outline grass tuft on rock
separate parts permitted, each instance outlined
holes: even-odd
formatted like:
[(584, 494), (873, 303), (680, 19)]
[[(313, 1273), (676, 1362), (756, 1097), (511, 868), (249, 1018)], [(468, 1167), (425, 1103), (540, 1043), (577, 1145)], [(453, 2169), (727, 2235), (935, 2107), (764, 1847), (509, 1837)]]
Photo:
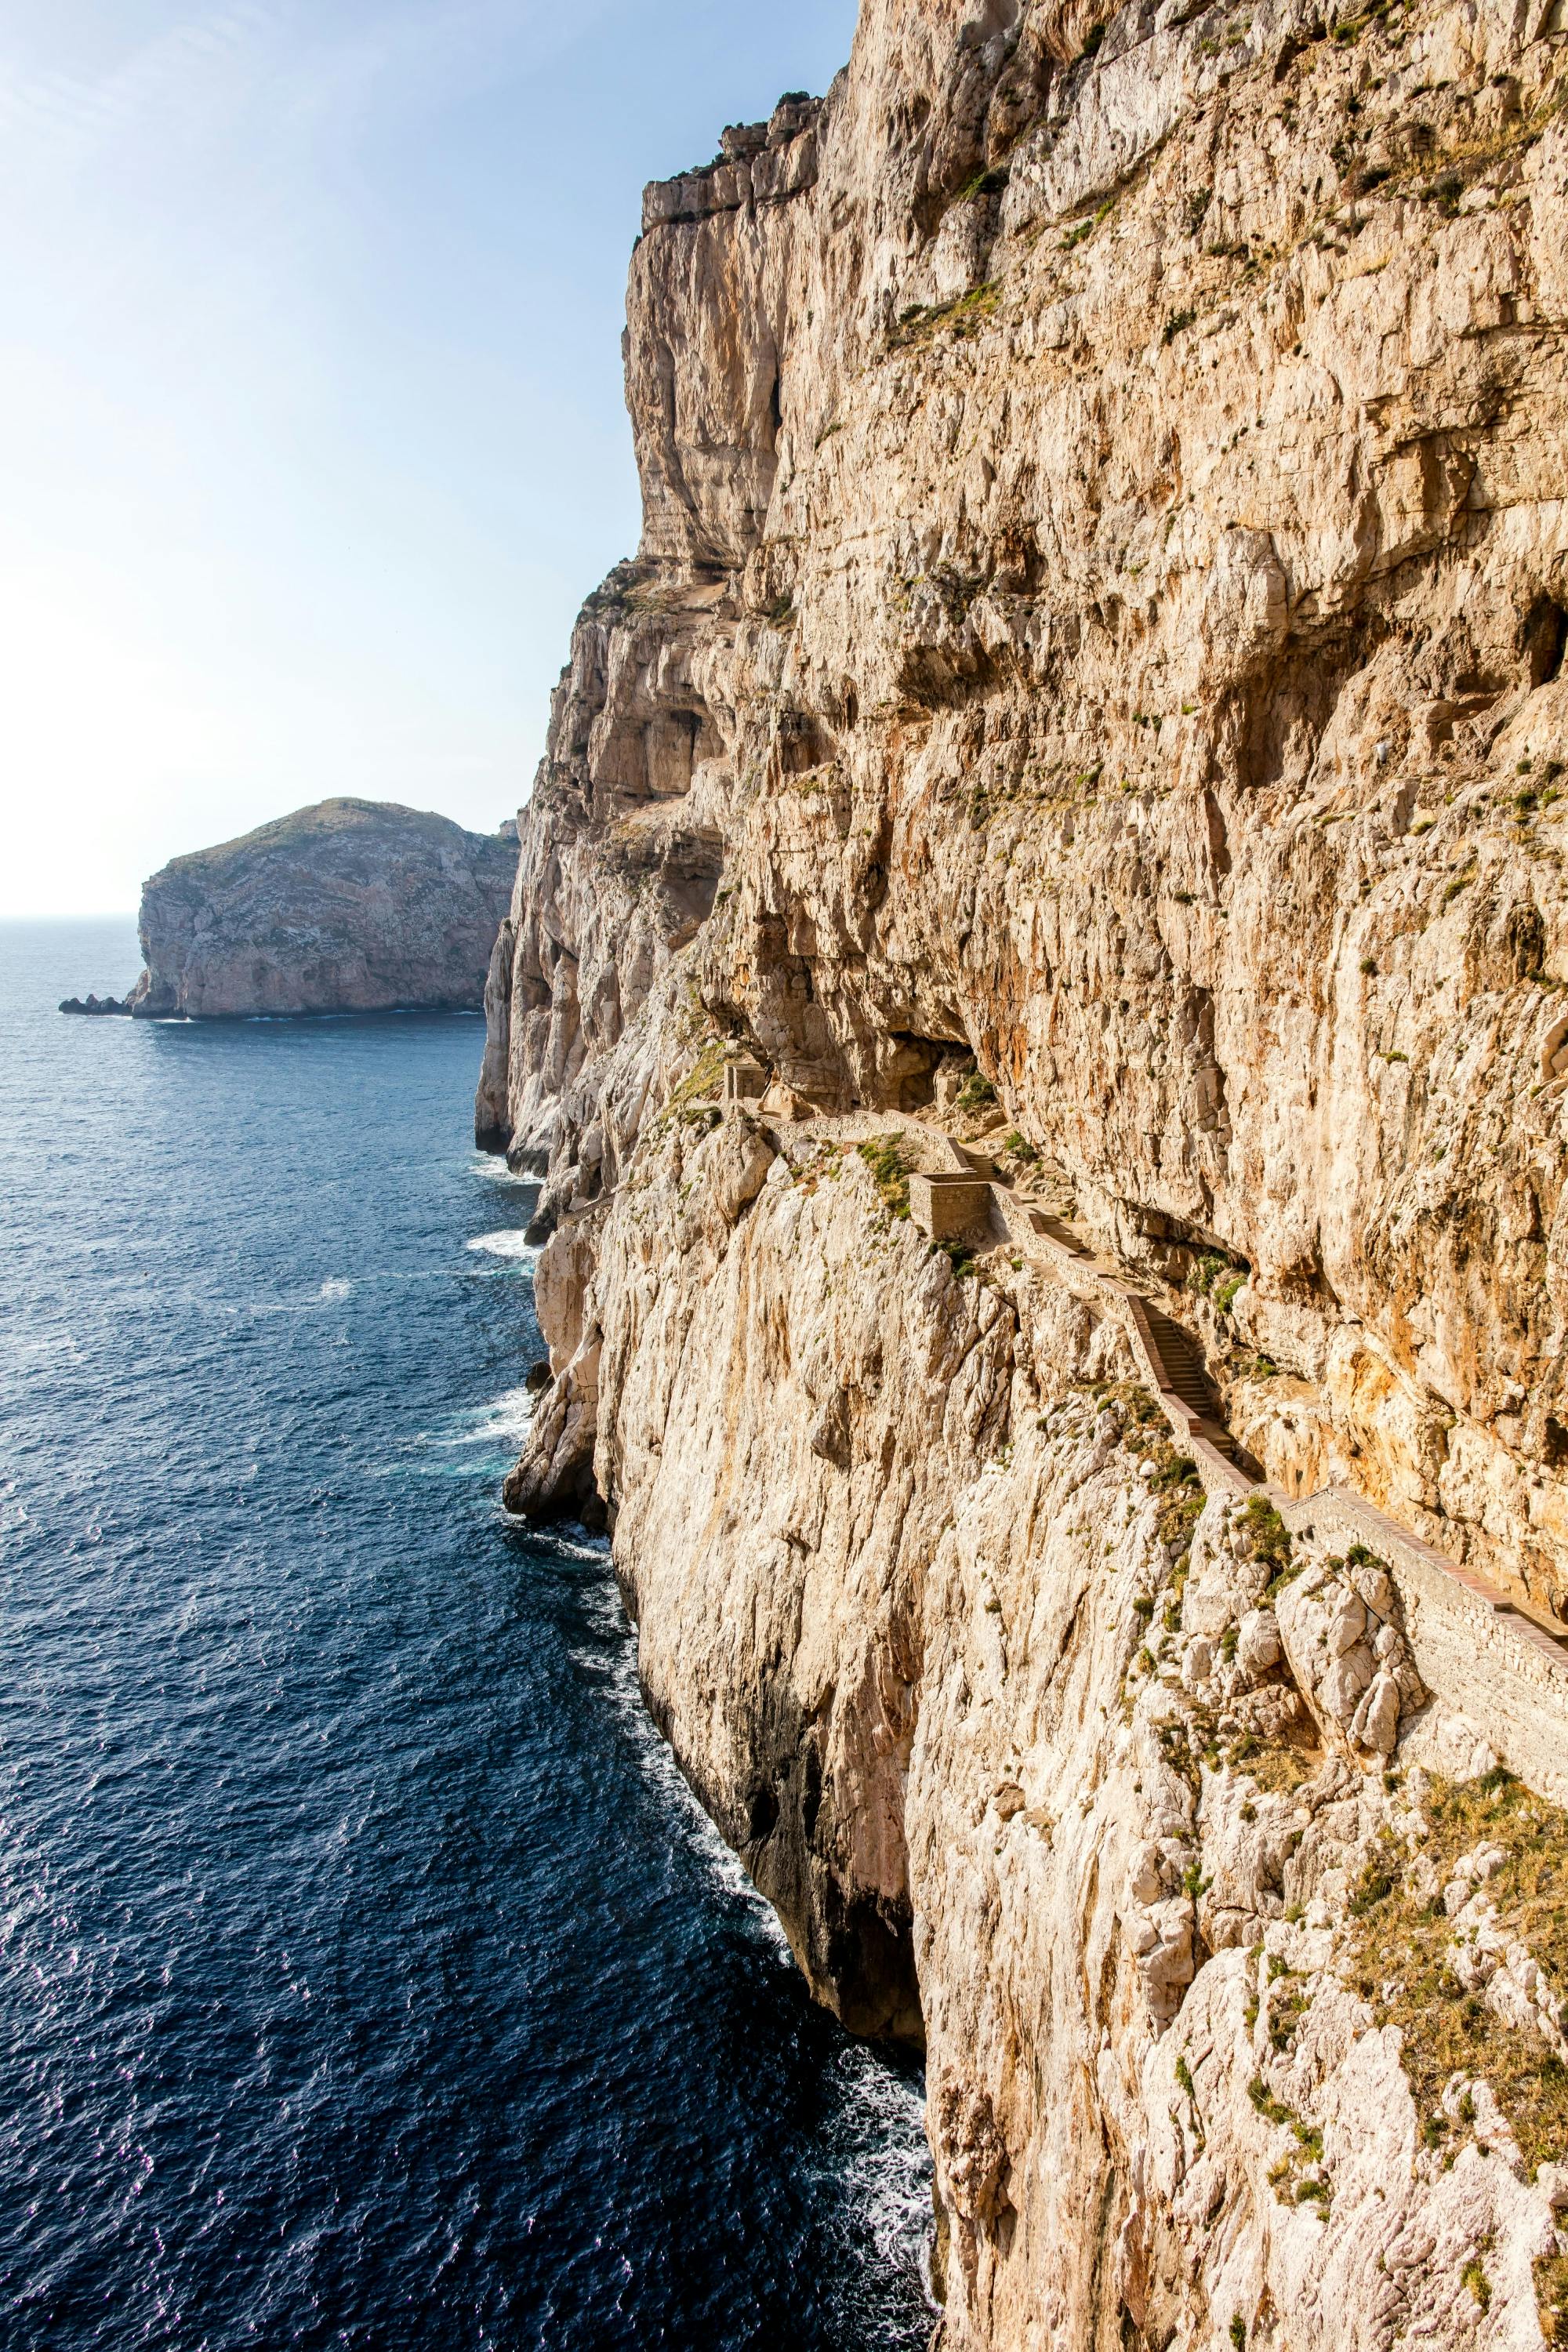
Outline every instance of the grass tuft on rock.
[(1269, 1569), (1271, 1579), (1265, 1599), (1271, 1602), (1305, 1564), (1294, 1562), (1292, 1539), (1276, 1508), (1262, 1494), (1248, 1496), (1241, 1514), (1241, 1528), (1252, 1559)]
[[(1383, 1895), (1352, 1899), (1358, 1928), (1349, 1950), (1347, 1973), (1372, 2005), (1378, 2022), (1400, 2028), (1404, 2067), (1415, 2097), (1426, 2146), (1447, 2147), (1466, 2126), (1442, 2106), (1443, 2093), (1458, 2075), (1488, 2082), (1530, 2168), (1568, 2157), (1568, 2070), (1540, 2032), (1507, 2023), (1453, 1972), (1454, 1927), (1440, 1901), (1432, 1901), (1407, 1875)], [(1509, 1857), (1484, 1889), (1506, 1942), (1522, 1941), (1560, 1997), (1568, 1991), (1568, 1815), (1500, 1769), (1466, 1783), (1435, 1781), (1424, 1810), (1431, 1832), (1420, 1850), (1447, 1884), (1459, 1857), (1484, 1843), (1500, 1847)], [(1371, 1874), (1385, 1875), (1381, 1861)]]
[(726, 1057), (722, 1040), (712, 1038), (706, 1044), (688, 1074), (671, 1092), (667, 1108), (677, 1112), (689, 1106), (715, 1100), (721, 1095)]
[(989, 1107), (996, 1101), (996, 1089), (994, 1084), (977, 1071), (973, 1071), (964, 1079), (957, 1091), (956, 1105), (963, 1112), (973, 1113)]
[(1534, 2266), (1536, 2295), (1543, 2338), (1549, 2345), (1568, 2346), (1568, 2256), (1553, 2254), (1538, 2261)]
[(889, 331), (887, 341), (889, 351), (923, 346), (943, 332), (966, 340), (975, 334), (995, 315), (1003, 293), (998, 282), (989, 281), (964, 294), (940, 305), (910, 305)]
[(1112, 1408), (1121, 1422), (1124, 1444), (1141, 1460), (1152, 1463), (1154, 1472), (1149, 1489), (1161, 1500), (1156, 1533), (1174, 1555), (1184, 1552), (1206, 1497), (1194, 1461), (1176, 1450), (1163, 1410), (1151, 1391), (1139, 1382), (1095, 1383), (1090, 1391), (1102, 1408)]
[(910, 1217), (910, 1164), (901, 1142), (894, 1136), (860, 1142), (855, 1149), (872, 1174), (880, 1200), (890, 1215), (900, 1220)]

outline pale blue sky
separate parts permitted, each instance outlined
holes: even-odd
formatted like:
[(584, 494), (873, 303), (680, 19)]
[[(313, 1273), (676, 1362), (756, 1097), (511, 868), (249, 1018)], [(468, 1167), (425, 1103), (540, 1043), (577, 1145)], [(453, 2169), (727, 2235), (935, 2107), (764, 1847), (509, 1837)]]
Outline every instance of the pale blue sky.
[(619, 384), (624, 283), (644, 182), (711, 156), (723, 123), (761, 118), (786, 88), (822, 89), (848, 55), (855, 0), (0, 0), (0, 744), (7, 811), (0, 828), (0, 915), (133, 908), (142, 878), (165, 859), (336, 791), (399, 800), (491, 827), (526, 795), (576, 605), (637, 537), (635, 482)]

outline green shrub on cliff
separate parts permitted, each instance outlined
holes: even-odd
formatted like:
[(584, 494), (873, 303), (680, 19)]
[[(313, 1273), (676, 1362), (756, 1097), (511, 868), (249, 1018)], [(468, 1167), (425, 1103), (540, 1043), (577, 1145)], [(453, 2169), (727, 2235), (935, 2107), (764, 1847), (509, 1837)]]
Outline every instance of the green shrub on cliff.
[(857, 1147), (858, 1155), (871, 1171), (879, 1197), (891, 1216), (902, 1220), (910, 1216), (910, 1165), (903, 1146), (895, 1136), (861, 1142)]
[(975, 1070), (964, 1079), (957, 1093), (956, 1100), (959, 1108), (967, 1112), (973, 1112), (994, 1104), (997, 1098), (995, 1086)]

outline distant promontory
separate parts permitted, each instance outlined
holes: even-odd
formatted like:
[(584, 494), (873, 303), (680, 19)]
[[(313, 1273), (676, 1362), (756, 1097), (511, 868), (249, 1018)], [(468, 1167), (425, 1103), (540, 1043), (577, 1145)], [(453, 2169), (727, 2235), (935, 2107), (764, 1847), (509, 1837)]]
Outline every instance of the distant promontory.
[(491, 950), (510, 902), (517, 859), (515, 827), (479, 835), (437, 814), (351, 798), (333, 798), (273, 822), (235, 841), (174, 859), (143, 886), (139, 932), (145, 968), (129, 1003), (134, 1016), (211, 1018), (405, 1009), (479, 1009)]

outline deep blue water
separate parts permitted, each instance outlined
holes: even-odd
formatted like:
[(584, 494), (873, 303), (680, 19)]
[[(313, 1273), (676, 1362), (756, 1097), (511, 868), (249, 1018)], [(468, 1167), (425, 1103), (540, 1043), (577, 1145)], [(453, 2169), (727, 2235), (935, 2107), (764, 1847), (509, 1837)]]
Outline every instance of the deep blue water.
[(862, 2347), (920, 2345), (929, 2326), (918, 2270), (929, 2200), (916, 2081), (846, 2040), (808, 2001), (771, 1921), (689, 1800), (637, 1702), (634, 1652), (601, 1546), (523, 1534), (496, 1507), (537, 1341), (521, 1231), (531, 1196), (467, 1147), (479, 1024), (451, 1016), (183, 1026), (61, 1019), (61, 995), (125, 987), (137, 965), (129, 925), (0, 926), (0, 2340), (9, 2352), (185, 2347)]

